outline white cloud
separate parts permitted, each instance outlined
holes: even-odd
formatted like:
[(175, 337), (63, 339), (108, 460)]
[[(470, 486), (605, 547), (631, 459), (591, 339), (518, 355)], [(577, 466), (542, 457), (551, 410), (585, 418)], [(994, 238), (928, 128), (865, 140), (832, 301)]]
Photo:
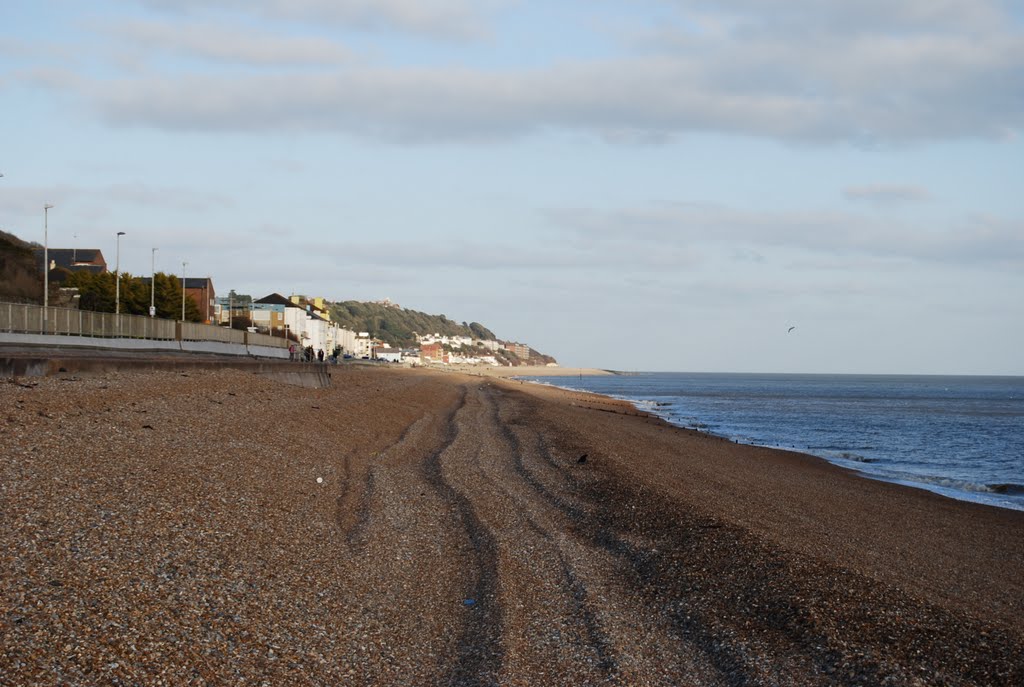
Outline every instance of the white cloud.
[(195, 214), (201, 214), (213, 210), (231, 207), (235, 201), (223, 194), (184, 188), (163, 187), (134, 182), (94, 187), (87, 187), (69, 184), (60, 184), (45, 188), (35, 187), (21, 187), (6, 189), (7, 193), (0, 197), (0, 208), (11, 216), (24, 220), (41, 216), (44, 203), (57, 206), (50, 214), (58, 214), (72, 208), (76, 218), (100, 221), (112, 214), (114, 208), (122, 208), (126, 205), (139, 206), (149, 209)]
[(104, 82), (82, 81), (78, 90), (112, 121), (163, 128), (240, 129), (286, 128), (341, 132), (390, 140), (463, 140), (505, 138), (544, 129), (581, 130), (612, 138), (655, 140), (690, 131), (713, 131), (793, 140), (906, 141), (967, 137), (1002, 137), (1024, 126), (1024, 112), (1014, 94), (1024, 92), (1024, 42), (1008, 55), (989, 47), (969, 47), (954, 40), (918, 46), (894, 43), (852, 47), (864, 57), (839, 58), (822, 68), (820, 55), (787, 55), (773, 63), (765, 51), (710, 59), (706, 56), (628, 58), (553, 66), (544, 70), (492, 72), (477, 69), (353, 67), (327, 74), (263, 75), (159, 75)]
[[(173, 130), (334, 132), (392, 142), (494, 141), (550, 130), (588, 133), (612, 142), (658, 143), (686, 133), (715, 132), (802, 142), (884, 145), (967, 138), (1003, 139), (1024, 128), (1024, 30), (993, 0), (932, 0), (805, 3), (786, 0), (676, 3), (681, 19), (636, 38), (628, 53), (573, 61), (550, 58), (544, 68), (482, 69), (474, 53), (453, 51), (429, 67), (406, 66), (408, 55), (391, 63), (393, 44), (382, 41), (372, 64), (363, 56), (353, 61), (347, 48), (321, 31), (322, 27), (388, 25), (430, 32), (482, 24), (499, 2), (477, 4), (462, 0), (426, 4), (412, 0), (216, 0), (212, 2), (148, 0), (147, 4), (191, 13), (197, 24), (123, 22), (108, 31), (133, 47), (133, 59), (143, 70), (123, 69), (118, 77), (79, 72), (72, 83), (50, 77), (53, 88), (71, 89), (110, 123)], [(256, 16), (315, 23), (316, 38), (291, 25), (272, 33), (241, 18)], [(146, 53), (200, 58), (200, 65), (147, 59)], [(566, 25), (567, 43), (586, 28)], [(254, 68), (240, 75), (232, 64)]]
[(451, 269), (491, 272), (498, 270), (537, 272), (582, 272), (613, 269), (623, 271), (670, 272), (697, 262), (694, 252), (687, 247), (669, 246), (653, 252), (648, 246), (630, 245), (628, 241), (611, 247), (604, 245), (581, 248), (557, 242), (549, 242), (537, 247), (499, 244), (480, 244), (449, 237), (438, 241), (421, 243), (414, 242), (392, 243), (375, 242), (349, 243), (325, 249), (339, 265), (375, 265), (392, 268), (403, 267), (428, 273)]
[(149, 21), (133, 21), (98, 29), (117, 40), (120, 49), (127, 43), (135, 49), (150, 52), (157, 50), (200, 59), (264, 66), (335, 65), (349, 61), (353, 55), (348, 49), (327, 38), (285, 36), (253, 29), (241, 30), (227, 25), (205, 24), (177, 24)]
[(445, 37), (479, 37), (487, 33), (485, 16), (501, 3), (494, 0), (399, 0), (140, 0), (144, 5), (173, 12), (189, 12), (219, 10), (241, 12), (273, 19), (376, 30), (396, 30)]
[(919, 186), (911, 185), (887, 184), (870, 184), (868, 185), (853, 186), (843, 189), (843, 194), (847, 199), (855, 201), (863, 201), (883, 205), (889, 205), (912, 202), (919, 202), (929, 200), (931, 196), (927, 189)]
[(677, 7), (687, 16), (695, 16), (707, 24), (710, 18), (715, 18), (714, 25), (742, 31), (747, 34), (773, 32), (801, 33), (809, 30), (848, 33), (880, 31), (988, 30), (1006, 23), (1011, 3), (1005, 0), (861, 0), (855, 3), (844, 0), (687, 0), (665, 0), (666, 4)]
[(940, 227), (894, 221), (890, 218), (871, 217), (833, 211), (751, 212), (716, 205), (680, 204), (625, 209), (611, 212), (577, 208), (555, 210), (550, 213), (553, 222), (579, 232), (593, 242), (618, 240), (622, 236), (629, 236), (632, 242), (651, 242), (663, 250), (682, 245), (701, 246), (724, 244), (732, 251), (759, 247), (796, 249), (825, 255), (846, 256), (864, 255), (892, 259), (964, 264), (979, 263), (1016, 270), (1024, 264), (1024, 225), (1021, 221), (983, 216), (967, 217)]

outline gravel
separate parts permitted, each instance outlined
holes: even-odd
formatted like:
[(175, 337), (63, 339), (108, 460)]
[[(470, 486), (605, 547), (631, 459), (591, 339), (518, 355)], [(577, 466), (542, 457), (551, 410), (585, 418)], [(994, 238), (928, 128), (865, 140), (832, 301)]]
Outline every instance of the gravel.
[(669, 426), (610, 399), (454, 374), (338, 367), (330, 389), (303, 389), (238, 371), (121, 373), (0, 382), (0, 685), (548, 685), (971, 685), (1024, 684), (1023, 595), (1024, 517), (952, 501), (891, 485), (871, 483), (806, 457), (739, 446)]

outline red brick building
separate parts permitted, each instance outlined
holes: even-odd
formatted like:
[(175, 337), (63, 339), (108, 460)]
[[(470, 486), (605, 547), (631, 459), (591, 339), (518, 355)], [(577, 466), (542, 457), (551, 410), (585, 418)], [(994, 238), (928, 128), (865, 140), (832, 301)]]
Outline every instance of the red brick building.
[(421, 358), (430, 358), (432, 361), (441, 362), (443, 358), (443, 352), (442, 345), (439, 343), (421, 344), (420, 352)]

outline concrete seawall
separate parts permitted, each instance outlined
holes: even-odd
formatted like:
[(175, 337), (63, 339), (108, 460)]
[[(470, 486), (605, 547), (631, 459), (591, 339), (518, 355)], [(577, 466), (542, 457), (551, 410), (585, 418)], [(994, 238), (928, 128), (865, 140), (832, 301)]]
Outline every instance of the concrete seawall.
[(318, 363), (297, 363), (233, 358), (215, 359), (184, 356), (172, 357), (153, 357), (141, 355), (98, 356), (66, 356), (58, 354), (50, 356), (35, 354), (17, 355), (0, 358), (0, 378), (13, 379), (24, 377), (43, 377), (61, 374), (88, 376), (126, 370), (137, 371), (192, 371), (197, 372), (225, 369), (236, 369), (271, 378), (279, 382), (309, 388), (325, 388), (331, 385), (331, 366)]
[(153, 339), (111, 338), (71, 335), (35, 334), (11, 332), (0, 332), (0, 345), (55, 350), (114, 351), (152, 353), (157, 354), (171, 352), (202, 353), (223, 355), (252, 356), (282, 360), (287, 360), (289, 356), (287, 348), (214, 341), (168, 340)]

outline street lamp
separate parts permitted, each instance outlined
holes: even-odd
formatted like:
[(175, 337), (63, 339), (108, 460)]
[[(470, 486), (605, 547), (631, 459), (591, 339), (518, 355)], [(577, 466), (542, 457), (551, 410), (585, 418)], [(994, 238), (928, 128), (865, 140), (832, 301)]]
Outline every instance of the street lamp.
[(151, 263), (151, 303), (149, 311), (150, 317), (155, 317), (155, 253), (158, 249), (156, 247), (152, 248)]
[(48, 276), (49, 270), (48, 247), (48, 210), (54, 207), (52, 204), (46, 203), (44, 205), (44, 283), (44, 309), (43, 314), (44, 334), (46, 330), (48, 315)]
[(120, 237), (126, 234), (122, 231), (117, 233), (116, 245), (117, 245), (115, 269), (116, 282), (115, 299), (115, 315), (119, 315), (119, 284), (120, 280), (119, 267), (119, 253)]
[(186, 281), (185, 276), (185, 270), (188, 263), (183, 261), (182, 264), (182, 318), (182, 322), (185, 322), (185, 285)]

